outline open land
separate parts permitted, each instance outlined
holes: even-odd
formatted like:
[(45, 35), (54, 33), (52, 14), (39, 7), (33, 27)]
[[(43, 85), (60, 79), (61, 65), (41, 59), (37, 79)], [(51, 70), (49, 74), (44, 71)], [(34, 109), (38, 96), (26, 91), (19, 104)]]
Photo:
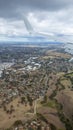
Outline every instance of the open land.
[(70, 63), (70, 59), (72, 58), (72, 55), (65, 52), (64, 53), (64, 49), (58, 46), (58, 48), (56, 45), (51, 47), (51, 46), (47, 48), (43, 47), (44, 48), (32, 47), (28, 47), (8, 46), (2, 46), (1, 44), (0, 51), (0, 72), (1, 70), (0, 77), (0, 129), (3, 130), (33, 130), (40, 130), (46, 128), (46, 130), (72, 130), (73, 128), (73, 76), (73, 64), (72, 60)]

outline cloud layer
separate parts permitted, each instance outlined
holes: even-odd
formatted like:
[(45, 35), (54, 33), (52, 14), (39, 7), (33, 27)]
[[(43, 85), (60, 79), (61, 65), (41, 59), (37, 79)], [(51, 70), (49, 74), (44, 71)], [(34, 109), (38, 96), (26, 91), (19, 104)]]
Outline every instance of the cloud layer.
[(23, 10), (26, 14), (27, 11), (27, 13), (31, 11), (57, 11), (59, 10), (71, 8), (72, 4), (73, 4), (73, 0), (44, 0), (46, 1), (42, 0), (0, 0), (0, 17), (9, 17), (7, 18), (16, 17), (14, 16), (18, 17), (18, 15), (20, 16)]
[(27, 33), (26, 29), (25, 28), (23, 20), (24, 20), (24, 16), (26, 15), (35, 29), (35, 30), (40, 31), (50, 32), (59, 33), (69, 34), (73, 34), (73, 14), (73, 0), (0, 0), (0, 35), (4, 34), (5, 35), (23, 35)]

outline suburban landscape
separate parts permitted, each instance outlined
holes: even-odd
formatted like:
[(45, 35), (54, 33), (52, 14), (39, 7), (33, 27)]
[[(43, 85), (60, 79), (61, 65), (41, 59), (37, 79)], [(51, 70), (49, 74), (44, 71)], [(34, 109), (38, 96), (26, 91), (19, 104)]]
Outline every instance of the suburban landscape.
[(73, 0), (0, 0), (0, 130), (73, 130)]
[(52, 44), (47, 47), (41, 47), (29, 46), (25, 47), (24, 45), (20, 46), (16, 44), (11, 45), (5, 44), (6, 45), (1, 44), (0, 47), (0, 130), (73, 130), (73, 59), (73, 55), (66, 52), (64, 48), (60, 45), (52, 45)]

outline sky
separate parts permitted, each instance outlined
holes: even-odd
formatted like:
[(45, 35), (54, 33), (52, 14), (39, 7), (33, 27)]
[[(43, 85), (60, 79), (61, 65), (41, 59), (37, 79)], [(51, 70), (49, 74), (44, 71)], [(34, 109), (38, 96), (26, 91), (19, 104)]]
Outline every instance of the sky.
[(60, 34), (71, 35), (69, 36), (73, 35), (73, 0), (0, 0), (0, 37), (5, 36), (23, 36), (27, 34), (29, 34), (28, 33), (25, 26), (24, 21), (24, 17), (26, 16), (32, 25), (34, 29), (35, 30), (39, 32), (44, 32), (58, 34), (62, 33)]

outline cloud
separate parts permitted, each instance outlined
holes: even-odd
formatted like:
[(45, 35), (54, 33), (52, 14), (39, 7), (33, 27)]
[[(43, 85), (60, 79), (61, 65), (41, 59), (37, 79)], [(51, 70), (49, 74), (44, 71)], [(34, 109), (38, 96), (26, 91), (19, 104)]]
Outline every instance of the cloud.
[(0, 36), (1, 34), (8, 35), (23, 35), (27, 34), (27, 31), (24, 24), (24, 16), (25, 14), (36, 31), (51, 32), (58, 33), (73, 34), (73, 14), (73, 0), (0, 0)]
[(21, 17), (22, 13), (22, 12), (27, 13), (29, 13), (31, 11), (41, 11), (39, 10), (44, 11), (56, 11), (61, 10), (66, 8), (66, 9), (72, 6), (73, 2), (73, 0), (44, 0), (46, 1), (42, 0), (0, 0), (0, 17), (14, 18), (14, 17), (18, 18)]

